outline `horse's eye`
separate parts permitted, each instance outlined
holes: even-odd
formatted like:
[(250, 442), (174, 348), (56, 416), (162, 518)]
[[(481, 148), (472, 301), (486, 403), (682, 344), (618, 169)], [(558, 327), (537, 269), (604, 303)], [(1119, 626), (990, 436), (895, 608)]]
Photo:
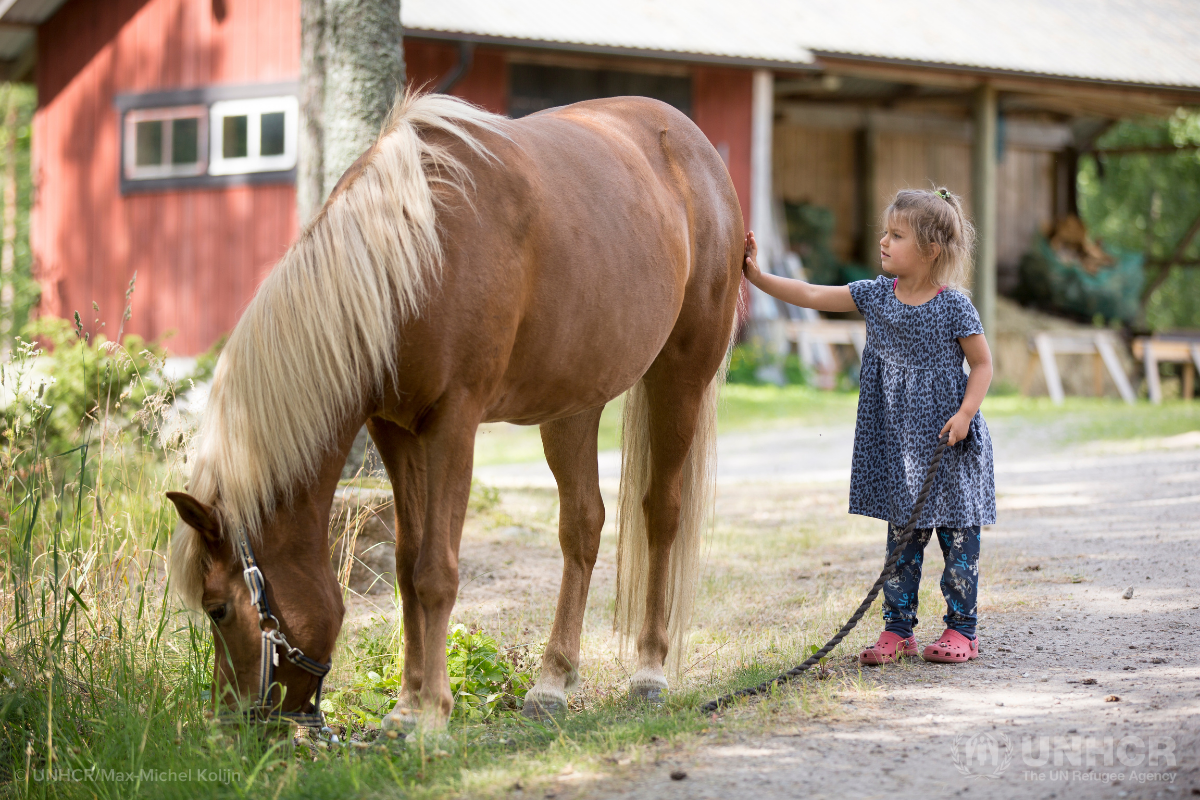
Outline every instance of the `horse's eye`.
[(225, 617), (227, 613), (227, 605), (224, 604), (212, 607), (206, 611), (214, 623), (219, 624)]

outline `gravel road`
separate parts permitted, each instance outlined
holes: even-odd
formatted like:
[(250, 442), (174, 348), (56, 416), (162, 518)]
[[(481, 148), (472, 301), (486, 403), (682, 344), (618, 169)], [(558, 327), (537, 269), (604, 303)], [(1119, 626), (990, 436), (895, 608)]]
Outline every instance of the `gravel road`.
[[(1200, 796), (1200, 431), (1171, 438), (1062, 447), (1031, 431), (996, 425), (999, 523), (984, 530), (982, 545), (1008, 567), (1004, 575), (991, 576), (991, 611), (980, 620), (981, 658), (966, 665), (913, 664), (868, 671), (874, 690), (844, 695), (840, 712), (826, 719), (780, 719), (755, 737), (722, 733), (718, 724), (706, 741), (685, 745), (659, 744), (653, 765), (631, 767), (606, 777), (576, 796), (634, 799), (848, 797), (1099, 798)], [(722, 438), (720, 480), (723, 494), (760, 480), (805, 483), (848, 480), (851, 430), (833, 428), (787, 430)], [(927, 608), (928, 623), (918, 633), (922, 645), (941, 630)], [(926, 566), (936, 575), (941, 563), (934, 546)]]

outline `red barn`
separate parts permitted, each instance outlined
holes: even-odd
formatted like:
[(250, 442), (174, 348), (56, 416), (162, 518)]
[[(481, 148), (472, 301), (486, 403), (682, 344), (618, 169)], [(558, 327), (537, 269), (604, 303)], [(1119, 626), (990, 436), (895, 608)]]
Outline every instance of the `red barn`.
[[(706, 3), (618, 0), (603, 5), (543, 0), (404, 0), (405, 57), (409, 82), (433, 86), (454, 81), (449, 91), (491, 110), (516, 116), (587, 97), (634, 93), (657, 97), (685, 110), (711, 139), (728, 165), (745, 214), (772, 248), (773, 202), (799, 198), (837, 211), (836, 248), (844, 259), (870, 256), (874, 215), (899, 184), (951, 179), (971, 198), (982, 239), (977, 295), (986, 318), (987, 295), (1011, 273), (1031, 231), (1074, 204), (1074, 160), (1112, 119), (1139, 113), (1169, 113), (1179, 104), (1200, 101), (1200, 64), (1192, 45), (1200, 31), (1200, 10), (1166, 0), (1152, 0), (1131, 15), (1123, 3), (1074, 1), (963, 5), (949, 0)], [(175, 332), (167, 344), (176, 355), (201, 352), (232, 327), (256, 286), (297, 233), (295, 191), (300, 43), (299, 0), (9, 0), (0, 4), (0, 67), (18, 77), (31, 72), (39, 95), (33, 135), (36, 195), (31, 236), (44, 313), (91, 318), (93, 300), (108, 330), (116, 326), (136, 272), (131, 330), (152, 338)], [(1074, 12), (1088, 17), (1087, 30), (1070, 26)], [(891, 19), (885, 36), (875, 27), (885, 14)]]

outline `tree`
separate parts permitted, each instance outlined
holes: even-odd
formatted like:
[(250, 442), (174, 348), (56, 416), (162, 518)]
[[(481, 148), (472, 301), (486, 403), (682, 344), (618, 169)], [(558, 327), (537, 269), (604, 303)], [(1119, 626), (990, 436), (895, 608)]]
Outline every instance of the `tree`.
[[(1097, 143), (1102, 155), (1082, 158), (1078, 178), (1080, 214), (1093, 234), (1111, 246), (1145, 253), (1147, 289), (1144, 299), (1144, 324), (1153, 331), (1175, 328), (1200, 328), (1200, 236), (1184, 242), (1200, 215), (1200, 114), (1182, 109), (1166, 120), (1123, 121), (1107, 132)], [(1183, 265), (1167, 264), (1176, 256)]]
[(317, 212), (345, 169), (373, 143), (398, 92), (402, 90), (405, 81), (399, 0), (301, 0), (301, 121), (297, 192), (298, 213), (302, 225)]

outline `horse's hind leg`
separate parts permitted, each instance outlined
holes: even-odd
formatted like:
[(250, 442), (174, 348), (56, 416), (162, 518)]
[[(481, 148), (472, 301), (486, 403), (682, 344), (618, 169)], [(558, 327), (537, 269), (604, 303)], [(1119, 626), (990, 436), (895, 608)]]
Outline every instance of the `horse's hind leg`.
[(410, 727), (415, 723), (423, 681), (424, 659), (424, 614), (415, 590), (414, 571), (423, 535), (426, 500), (425, 454), (419, 438), (393, 423), (374, 418), (368, 421), (368, 429), (379, 451), (392, 485), (395, 503), (396, 555), (396, 578), (402, 602), (404, 657), (401, 692), (393, 711), (384, 718), (384, 728)]
[(679, 529), (685, 462), (693, 442), (708, 380), (696, 381), (696, 373), (706, 372), (689, 365), (677, 368), (661, 356), (643, 379), (649, 415), (650, 455), (650, 482), (641, 504), (647, 528), (648, 561), (644, 622), (637, 639), (638, 667), (630, 682), (631, 695), (655, 702), (661, 701), (667, 686), (664, 666), (668, 653), (668, 588), (671, 583), (671, 551)]
[(597, 433), (603, 406), (565, 419), (543, 424), (541, 433), (546, 459), (557, 481), (560, 500), (559, 538), (564, 561), (563, 573), (552, 632), (544, 654), (540, 677), (525, 697), (524, 712), (527, 717), (544, 718), (566, 710), (566, 692), (577, 684), (581, 632), (591, 576), (597, 556), (605, 512), (598, 485)]

